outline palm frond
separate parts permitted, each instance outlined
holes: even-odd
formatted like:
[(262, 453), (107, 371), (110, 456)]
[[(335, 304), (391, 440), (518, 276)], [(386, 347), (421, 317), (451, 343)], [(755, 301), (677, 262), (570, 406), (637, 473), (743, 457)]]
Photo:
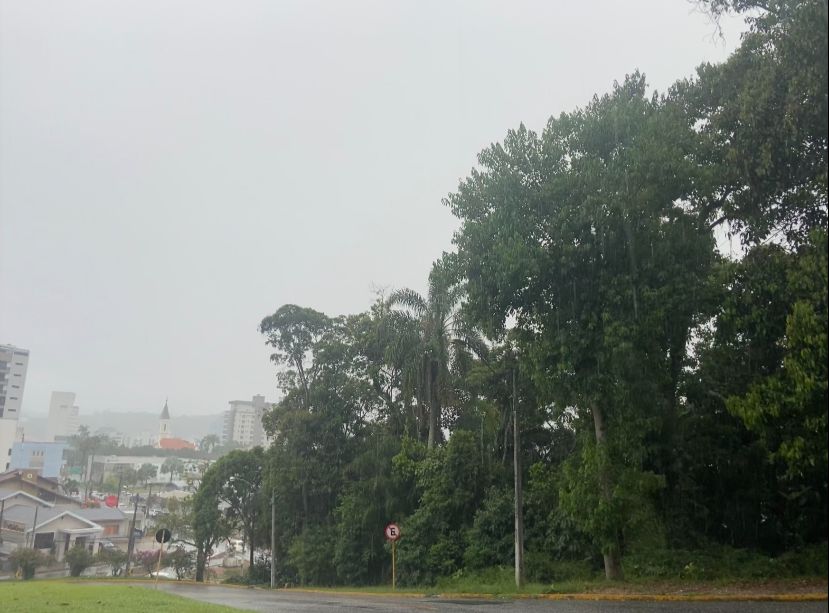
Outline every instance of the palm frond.
[(427, 312), (428, 309), (426, 300), (418, 293), (408, 288), (404, 288), (393, 292), (389, 297), (388, 304), (390, 307), (401, 306), (410, 310), (419, 316)]

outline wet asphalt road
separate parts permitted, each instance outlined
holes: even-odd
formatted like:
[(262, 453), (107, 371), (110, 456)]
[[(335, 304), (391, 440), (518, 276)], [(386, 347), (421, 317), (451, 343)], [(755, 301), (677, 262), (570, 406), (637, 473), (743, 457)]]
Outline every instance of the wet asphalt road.
[(827, 601), (794, 603), (774, 602), (612, 602), (491, 599), (493, 600), (397, 597), (366, 595), (349, 595), (277, 591), (273, 592), (257, 589), (232, 588), (219, 586), (170, 583), (159, 584), (159, 589), (191, 599), (253, 611), (280, 613), (284, 612), (313, 613), (370, 612), (407, 613), (411, 612), (486, 613), (550, 612), (555, 613), (641, 612), (648, 613), (827, 613)]

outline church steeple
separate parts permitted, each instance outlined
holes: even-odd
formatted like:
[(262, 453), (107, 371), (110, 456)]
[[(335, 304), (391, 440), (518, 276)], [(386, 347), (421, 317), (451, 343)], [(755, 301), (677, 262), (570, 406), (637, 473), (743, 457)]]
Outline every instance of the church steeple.
[(170, 426), (170, 414), (167, 399), (165, 399), (165, 403), (159, 419), (159, 441), (163, 439), (171, 437)]

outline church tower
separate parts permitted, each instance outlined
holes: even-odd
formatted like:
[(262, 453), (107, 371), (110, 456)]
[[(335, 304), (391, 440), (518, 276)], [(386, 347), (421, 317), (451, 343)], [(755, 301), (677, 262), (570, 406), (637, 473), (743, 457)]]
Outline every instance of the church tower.
[(159, 425), (159, 442), (163, 439), (171, 437), (170, 424), (170, 415), (167, 401), (165, 398), (165, 403), (162, 412), (160, 416)]

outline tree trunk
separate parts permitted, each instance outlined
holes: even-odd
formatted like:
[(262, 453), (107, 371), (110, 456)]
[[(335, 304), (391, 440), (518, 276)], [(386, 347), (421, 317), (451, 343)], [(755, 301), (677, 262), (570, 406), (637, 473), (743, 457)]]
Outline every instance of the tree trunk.
[(303, 508), (302, 526), (304, 530), (307, 526), (308, 522), (309, 507), (306, 481), (303, 479), (301, 486), (301, 493)]
[(254, 565), (254, 528), (255, 527), (251, 526), (248, 537), (249, 553), (249, 571), (248, 573), (249, 577), (253, 577)]
[(206, 559), (205, 551), (203, 547), (199, 546), (197, 549), (196, 567), (196, 571), (195, 580), (198, 582), (203, 582), (205, 573)]
[[(603, 544), (603, 554), (606, 578), (610, 580), (619, 580), (623, 579), (620, 550), (617, 535), (608, 550), (607, 544)], [(594, 404), (592, 410), (597, 447), (604, 447), (606, 443), (606, 425), (604, 416), (598, 404)], [(612, 485), (607, 462), (602, 460), (599, 467), (599, 483), (602, 497), (609, 504), (612, 499)]]

